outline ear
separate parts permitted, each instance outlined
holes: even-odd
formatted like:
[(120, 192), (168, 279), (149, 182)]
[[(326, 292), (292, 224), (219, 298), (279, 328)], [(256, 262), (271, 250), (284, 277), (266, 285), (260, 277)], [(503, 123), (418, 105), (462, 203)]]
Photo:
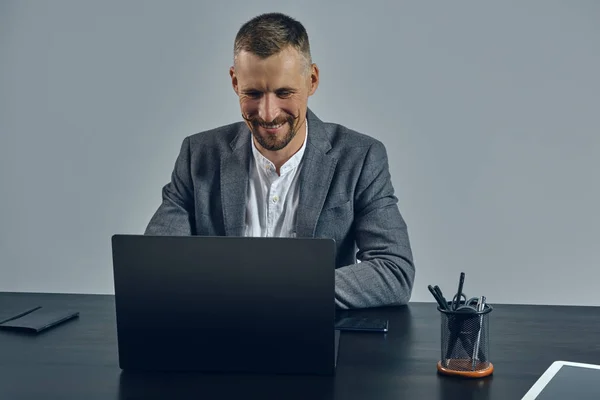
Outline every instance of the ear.
[(313, 95), (316, 91), (318, 87), (319, 83), (319, 69), (317, 65), (313, 63), (311, 66), (310, 79), (310, 85), (309, 96)]
[(232, 86), (235, 93), (239, 95), (238, 90), (238, 82), (235, 72), (234, 66), (232, 66), (231, 68), (230, 66), (229, 74), (231, 78), (232, 82)]

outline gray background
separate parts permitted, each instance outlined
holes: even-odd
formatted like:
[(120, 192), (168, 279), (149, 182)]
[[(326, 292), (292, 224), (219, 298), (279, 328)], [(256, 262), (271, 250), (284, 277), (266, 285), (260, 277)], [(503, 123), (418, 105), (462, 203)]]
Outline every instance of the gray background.
[(0, 0), (0, 291), (113, 293), (110, 236), (115, 233), (141, 233), (160, 201), (160, 189), (168, 180), (182, 139), (189, 134), (240, 120), (237, 98), (231, 88), (228, 73), (234, 36), (241, 24), (260, 12), (283, 11), (301, 20), (309, 32), (314, 59), (321, 68), (321, 86), (308, 103), (321, 119), (340, 123), (380, 139), (387, 146), (392, 174), (402, 212), (408, 224), (418, 271), (412, 300), (432, 301), (426, 285), (438, 283), (448, 295), (455, 291), (460, 270), (466, 272), (465, 292), (470, 296), (485, 294), (490, 303), (580, 304), (599, 305), (600, 184), (597, 175), (600, 165), (600, 1), (396, 1), (296, 2), (285, 5), (278, 1), (50, 1)]

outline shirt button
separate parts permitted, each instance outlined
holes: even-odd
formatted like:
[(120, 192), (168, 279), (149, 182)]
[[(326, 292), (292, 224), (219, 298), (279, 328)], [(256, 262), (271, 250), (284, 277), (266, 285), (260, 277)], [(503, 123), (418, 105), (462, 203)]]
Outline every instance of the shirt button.
[(276, 195), (272, 197), (272, 199), (273, 203), (277, 203), (279, 199), (280, 198)]

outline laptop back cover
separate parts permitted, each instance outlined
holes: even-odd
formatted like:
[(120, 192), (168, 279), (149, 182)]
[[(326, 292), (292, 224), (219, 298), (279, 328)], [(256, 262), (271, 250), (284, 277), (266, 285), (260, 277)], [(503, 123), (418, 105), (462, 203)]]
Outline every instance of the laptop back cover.
[(335, 244), (333, 240), (305, 238), (254, 238), (226, 237), (115, 235), (112, 242), (119, 353), (121, 369), (142, 370), (291, 373), (296, 374), (332, 374), (334, 370), (334, 317), (335, 313), (334, 294)]

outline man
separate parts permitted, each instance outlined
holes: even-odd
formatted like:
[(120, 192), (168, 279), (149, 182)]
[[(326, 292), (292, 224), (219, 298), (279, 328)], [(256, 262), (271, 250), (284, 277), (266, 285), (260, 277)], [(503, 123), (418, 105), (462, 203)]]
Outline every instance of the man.
[(335, 303), (338, 308), (359, 308), (406, 304), (410, 299), (415, 273), (406, 225), (398, 209), (388, 169), (386, 149), (381, 142), (340, 125), (321, 122), (307, 106), (308, 98), (315, 93), (319, 83), (319, 69), (312, 61), (307, 33), (301, 23), (283, 14), (273, 13), (257, 16), (243, 25), (236, 36), (234, 47), (234, 64), (230, 69), (232, 86), (239, 99), (243, 121), (189, 136), (184, 140), (169, 183), (162, 189), (162, 203), (150, 221), (145, 233), (149, 235), (202, 235), (308, 237), (334, 238), (337, 244)]

